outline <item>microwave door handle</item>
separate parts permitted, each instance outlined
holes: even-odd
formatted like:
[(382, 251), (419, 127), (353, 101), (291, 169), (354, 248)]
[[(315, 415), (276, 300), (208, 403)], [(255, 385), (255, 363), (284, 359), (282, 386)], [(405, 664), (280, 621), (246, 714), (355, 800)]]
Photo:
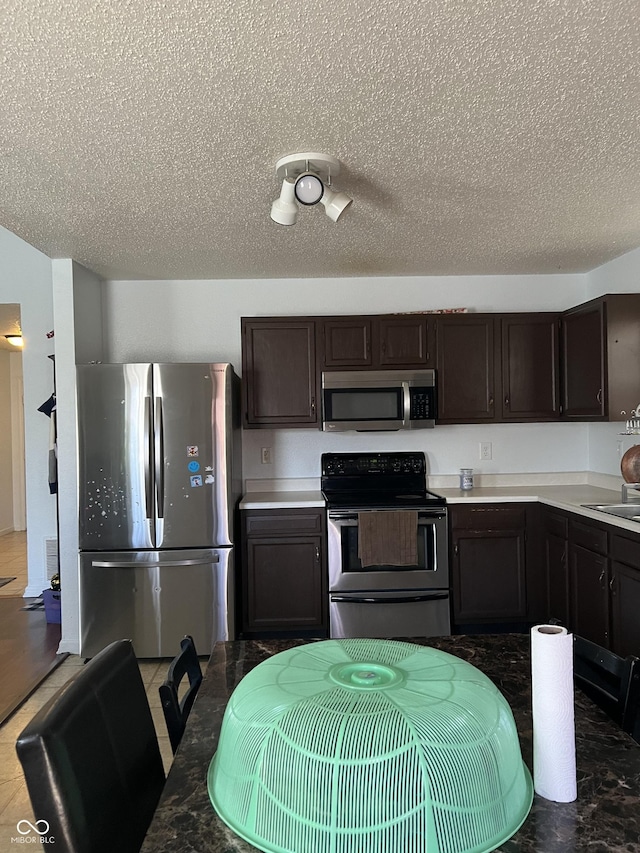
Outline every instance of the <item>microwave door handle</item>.
[(409, 426), (410, 418), (410, 386), (408, 381), (402, 381), (403, 397), (403, 415), (402, 428), (406, 428)]

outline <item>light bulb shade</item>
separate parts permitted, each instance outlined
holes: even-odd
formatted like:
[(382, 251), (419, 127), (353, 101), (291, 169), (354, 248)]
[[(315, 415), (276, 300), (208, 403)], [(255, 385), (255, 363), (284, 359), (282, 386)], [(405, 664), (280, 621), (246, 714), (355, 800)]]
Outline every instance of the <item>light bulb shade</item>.
[(321, 180), (315, 175), (311, 173), (304, 173), (298, 177), (295, 183), (295, 196), (300, 203), (304, 205), (314, 205), (322, 200), (325, 189)]
[(329, 189), (325, 189), (325, 193), (321, 199), (322, 204), (325, 208), (326, 215), (335, 222), (336, 222), (347, 207), (351, 205), (353, 199), (341, 192), (334, 192)]
[(7, 342), (14, 346), (19, 347), (23, 347), (23, 340), (22, 335), (18, 334), (11, 334), (9, 335), (4, 335)]
[(270, 215), (273, 221), (279, 224), (287, 226), (295, 224), (297, 217), (297, 207), (294, 200), (295, 196), (295, 182), (289, 178), (285, 178), (283, 182), (280, 197), (273, 202)]

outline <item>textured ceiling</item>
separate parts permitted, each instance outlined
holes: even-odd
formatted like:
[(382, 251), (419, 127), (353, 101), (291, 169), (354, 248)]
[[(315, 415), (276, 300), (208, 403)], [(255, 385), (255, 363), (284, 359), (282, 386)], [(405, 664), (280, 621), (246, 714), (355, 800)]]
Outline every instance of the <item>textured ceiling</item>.
[[(587, 270), (640, 245), (640, 17), (637, 0), (236, 0), (58, 0), (0, 0), (0, 223), (52, 257), (71, 257), (108, 278), (187, 278), (524, 273)], [(274, 165), (282, 155), (317, 150), (337, 157), (344, 167), (335, 187), (354, 197), (354, 203), (335, 225), (319, 208), (301, 209), (296, 226), (282, 227), (269, 220), (270, 203), (280, 193)]]

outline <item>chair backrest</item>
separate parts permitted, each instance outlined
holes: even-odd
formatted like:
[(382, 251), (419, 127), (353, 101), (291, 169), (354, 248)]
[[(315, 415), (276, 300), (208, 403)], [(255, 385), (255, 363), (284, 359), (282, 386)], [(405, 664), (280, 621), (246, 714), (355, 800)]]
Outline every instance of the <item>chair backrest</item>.
[[(165, 682), (159, 687), (159, 692), (168, 732), (173, 752), (175, 753), (184, 732), (187, 720), (202, 680), (202, 672), (192, 636), (186, 636), (181, 642), (181, 651), (171, 662)], [(186, 674), (190, 686), (180, 699), (180, 685)]]
[(640, 660), (633, 656), (623, 658), (608, 650), (578, 635), (574, 635), (574, 676), (576, 684), (598, 705), (628, 733), (633, 733), (634, 727), (640, 729)]
[(165, 776), (152, 717), (137, 661), (130, 640), (120, 640), (109, 645), (91, 660), (41, 708), (18, 737), (16, 748), (24, 773), (36, 820), (47, 820), (57, 853), (138, 853), (164, 786)]

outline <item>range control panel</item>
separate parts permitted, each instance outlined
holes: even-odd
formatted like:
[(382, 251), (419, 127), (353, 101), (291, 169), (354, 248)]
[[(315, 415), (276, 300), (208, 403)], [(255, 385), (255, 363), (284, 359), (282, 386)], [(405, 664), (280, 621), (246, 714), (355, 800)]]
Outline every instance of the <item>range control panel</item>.
[(389, 474), (424, 475), (426, 465), (424, 453), (371, 453), (337, 454), (332, 453), (322, 454), (321, 460), (322, 466), (322, 477), (346, 476), (369, 477), (383, 476)]

